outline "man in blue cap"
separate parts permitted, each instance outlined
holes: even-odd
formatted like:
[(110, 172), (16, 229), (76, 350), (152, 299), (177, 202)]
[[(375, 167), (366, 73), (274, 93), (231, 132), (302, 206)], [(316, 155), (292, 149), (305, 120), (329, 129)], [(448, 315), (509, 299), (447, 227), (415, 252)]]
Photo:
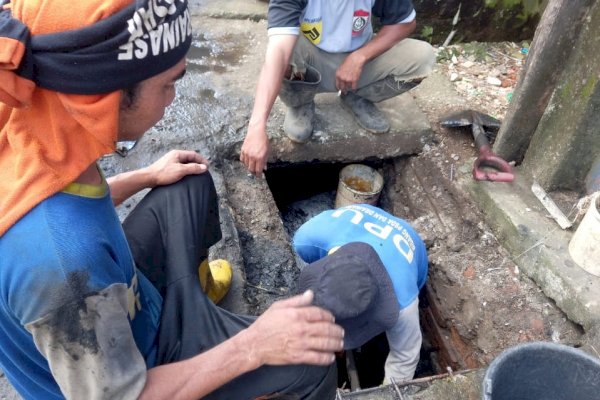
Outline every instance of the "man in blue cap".
[[(294, 235), (293, 246), (301, 259), (310, 264), (301, 271), (300, 286), (301, 290), (312, 289), (315, 293), (315, 303), (331, 311), (337, 321), (345, 330), (345, 349), (357, 348), (381, 332), (386, 332), (390, 349), (385, 365), (385, 382), (390, 382), (391, 378), (398, 382), (412, 379), (419, 359), (422, 337), (419, 321), (418, 295), (427, 278), (428, 261), (425, 245), (414, 229), (405, 221), (371, 205), (362, 204), (325, 211), (305, 222)], [(351, 252), (353, 260), (341, 261), (335, 256), (342, 251), (347, 258)], [(363, 270), (359, 274), (357, 265), (362, 262)], [(394, 299), (395, 310), (390, 303), (391, 295)], [(390, 314), (395, 312), (391, 321)]]

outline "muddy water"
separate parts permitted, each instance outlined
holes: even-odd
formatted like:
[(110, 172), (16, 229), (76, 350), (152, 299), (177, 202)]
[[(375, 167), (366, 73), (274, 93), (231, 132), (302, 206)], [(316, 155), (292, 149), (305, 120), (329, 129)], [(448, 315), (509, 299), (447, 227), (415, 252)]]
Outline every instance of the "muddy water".
[(100, 163), (108, 176), (124, 171), (148, 165), (168, 151), (174, 149), (183, 149), (194, 150), (211, 159), (215, 158), (215, 148), (219, 146), (218, 137), (224, 137), (233, 119), (231, 108), (240, 102), (227, 94), (221, 94), (215, 84), (216, 77), (227, 72), (228, 68), (239, 62), (239, 56), (230, 51), (225, 51), (222, 46), (213, 41), (207, 40), (203, 34), (195, 35), (187, 59), (187, 74), (176, 84), (177, 95), (172, 105), (167, 108), (163, 119), (143, 136), (125, 158), (115, 155), (105, 157)]
[(365, 193), (369, 193), (373, 192), (373, 183), (361, 178), (357, 177), (352, 177), (344, 179), (344, 183), (349, 187), (357, 191)]

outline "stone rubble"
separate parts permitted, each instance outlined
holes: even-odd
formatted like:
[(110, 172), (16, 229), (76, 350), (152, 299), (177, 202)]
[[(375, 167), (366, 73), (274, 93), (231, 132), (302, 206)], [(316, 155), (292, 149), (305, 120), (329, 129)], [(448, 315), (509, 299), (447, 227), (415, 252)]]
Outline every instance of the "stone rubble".
[(442, 71), (454, 85), (457, 91), (467, 99), (469, 104), (499, 119), (504, 118), (521, 72), (523, 68), (529, 48), (529, 43), (500, 42), (496, 43), (481, 43), (475, 42), (452, 45), (447, 47), (435, 46), (438, 57), (438, 70)]

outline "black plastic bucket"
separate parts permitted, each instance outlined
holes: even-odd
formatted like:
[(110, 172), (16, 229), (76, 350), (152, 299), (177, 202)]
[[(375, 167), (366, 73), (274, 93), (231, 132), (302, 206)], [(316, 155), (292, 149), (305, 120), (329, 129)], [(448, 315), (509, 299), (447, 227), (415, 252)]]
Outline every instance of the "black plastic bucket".
[(591, 356), (580, 350), (560, 344), (541, 342), (534, 342), (516, 346), (508, 349), (495, 358), (489, 366), (484, 377), (482, 392), (482, 400), (600, 400), (600, 360)]

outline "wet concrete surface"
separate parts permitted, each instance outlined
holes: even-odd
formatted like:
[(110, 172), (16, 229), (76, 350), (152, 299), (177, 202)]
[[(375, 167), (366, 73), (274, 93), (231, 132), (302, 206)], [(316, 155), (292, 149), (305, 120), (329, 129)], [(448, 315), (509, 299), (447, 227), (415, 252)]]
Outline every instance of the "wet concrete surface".
[[(284, 108), (278, 99), (268, 125), (273, 150), (269, 168), (313, 161), (348, 162), (370, 159), (389, 160), (379, 166), (386, 177), (386, 187), (380, 205), (387, 210), (414, 223), (428, 245), (434, 278), (430, 279), (432, 299), (443, 304), (439, 331), (448, 343), (461, 351), (457, 365), (471, 360), (474, 366), (483, 367), (503, 348), (525, 340), (540, 339), (553, 340), (557, 331), (562, 342), (580, 344), (581, 334), (540, 291), (524, 277), (515, 278), (511, 263), (473, 205), (457, 187), (449, 174), (468, 176), (470, 159), (464, 158), (455, 163), (436, 152), (446, 142), (431, 128), (436, 110), (459, 107), (466, 102), (442, 79), (434, 74), (415, 91), (384, 103), (383, 108), (393, 125), (391, 134), (377, 136), (363, 132), (339, 106), (337, 96), (326, 94), (317, 96), (316, 132), (313, 140), (304, 146), (294, 145), (282, 135)], [(244, 314), (259, 314), (273, 301), (293, 294), (300, 264), (291, 250), (290, 237), (299, 224), (331, 204), (333, 193), (328, 191), (289, 204), (281, 215), (267, 180), (251, 177), (237, 159), (252, 107), (254, 92), (266, 45), (266, 3), (258, 1), (193, 0), (191, 4), (195, 37), (188, 59), (188, 73), (177, 85), (178, 96), (160, 123), (145, 135), (126, 158), (111, 154), (99, 162), (107, 176), (148, 165), (169, 150), (178, 148), (193, 149), (209, 158), (220, 201), (221, 223), (224, 239), (211, 249), (211, 258), (227, 258), (235, 269), (233, 286), (221, 305), (227, 309)], [(441, 377), (440, 384), (451, 385), (437, 392), (427, 386), (407, 399), (476, 399), (480, 374), (468, 381)], [(119, 217), (124, 218), (143, 196), (143, 191), (118, 207)], [(11, 390), (0, 387), (0, 395), (7, 399), (17, 398)], [(365, 392), (348, 398), (376, 398)], [(405, 157), (420, 153), (423, 157)]]

